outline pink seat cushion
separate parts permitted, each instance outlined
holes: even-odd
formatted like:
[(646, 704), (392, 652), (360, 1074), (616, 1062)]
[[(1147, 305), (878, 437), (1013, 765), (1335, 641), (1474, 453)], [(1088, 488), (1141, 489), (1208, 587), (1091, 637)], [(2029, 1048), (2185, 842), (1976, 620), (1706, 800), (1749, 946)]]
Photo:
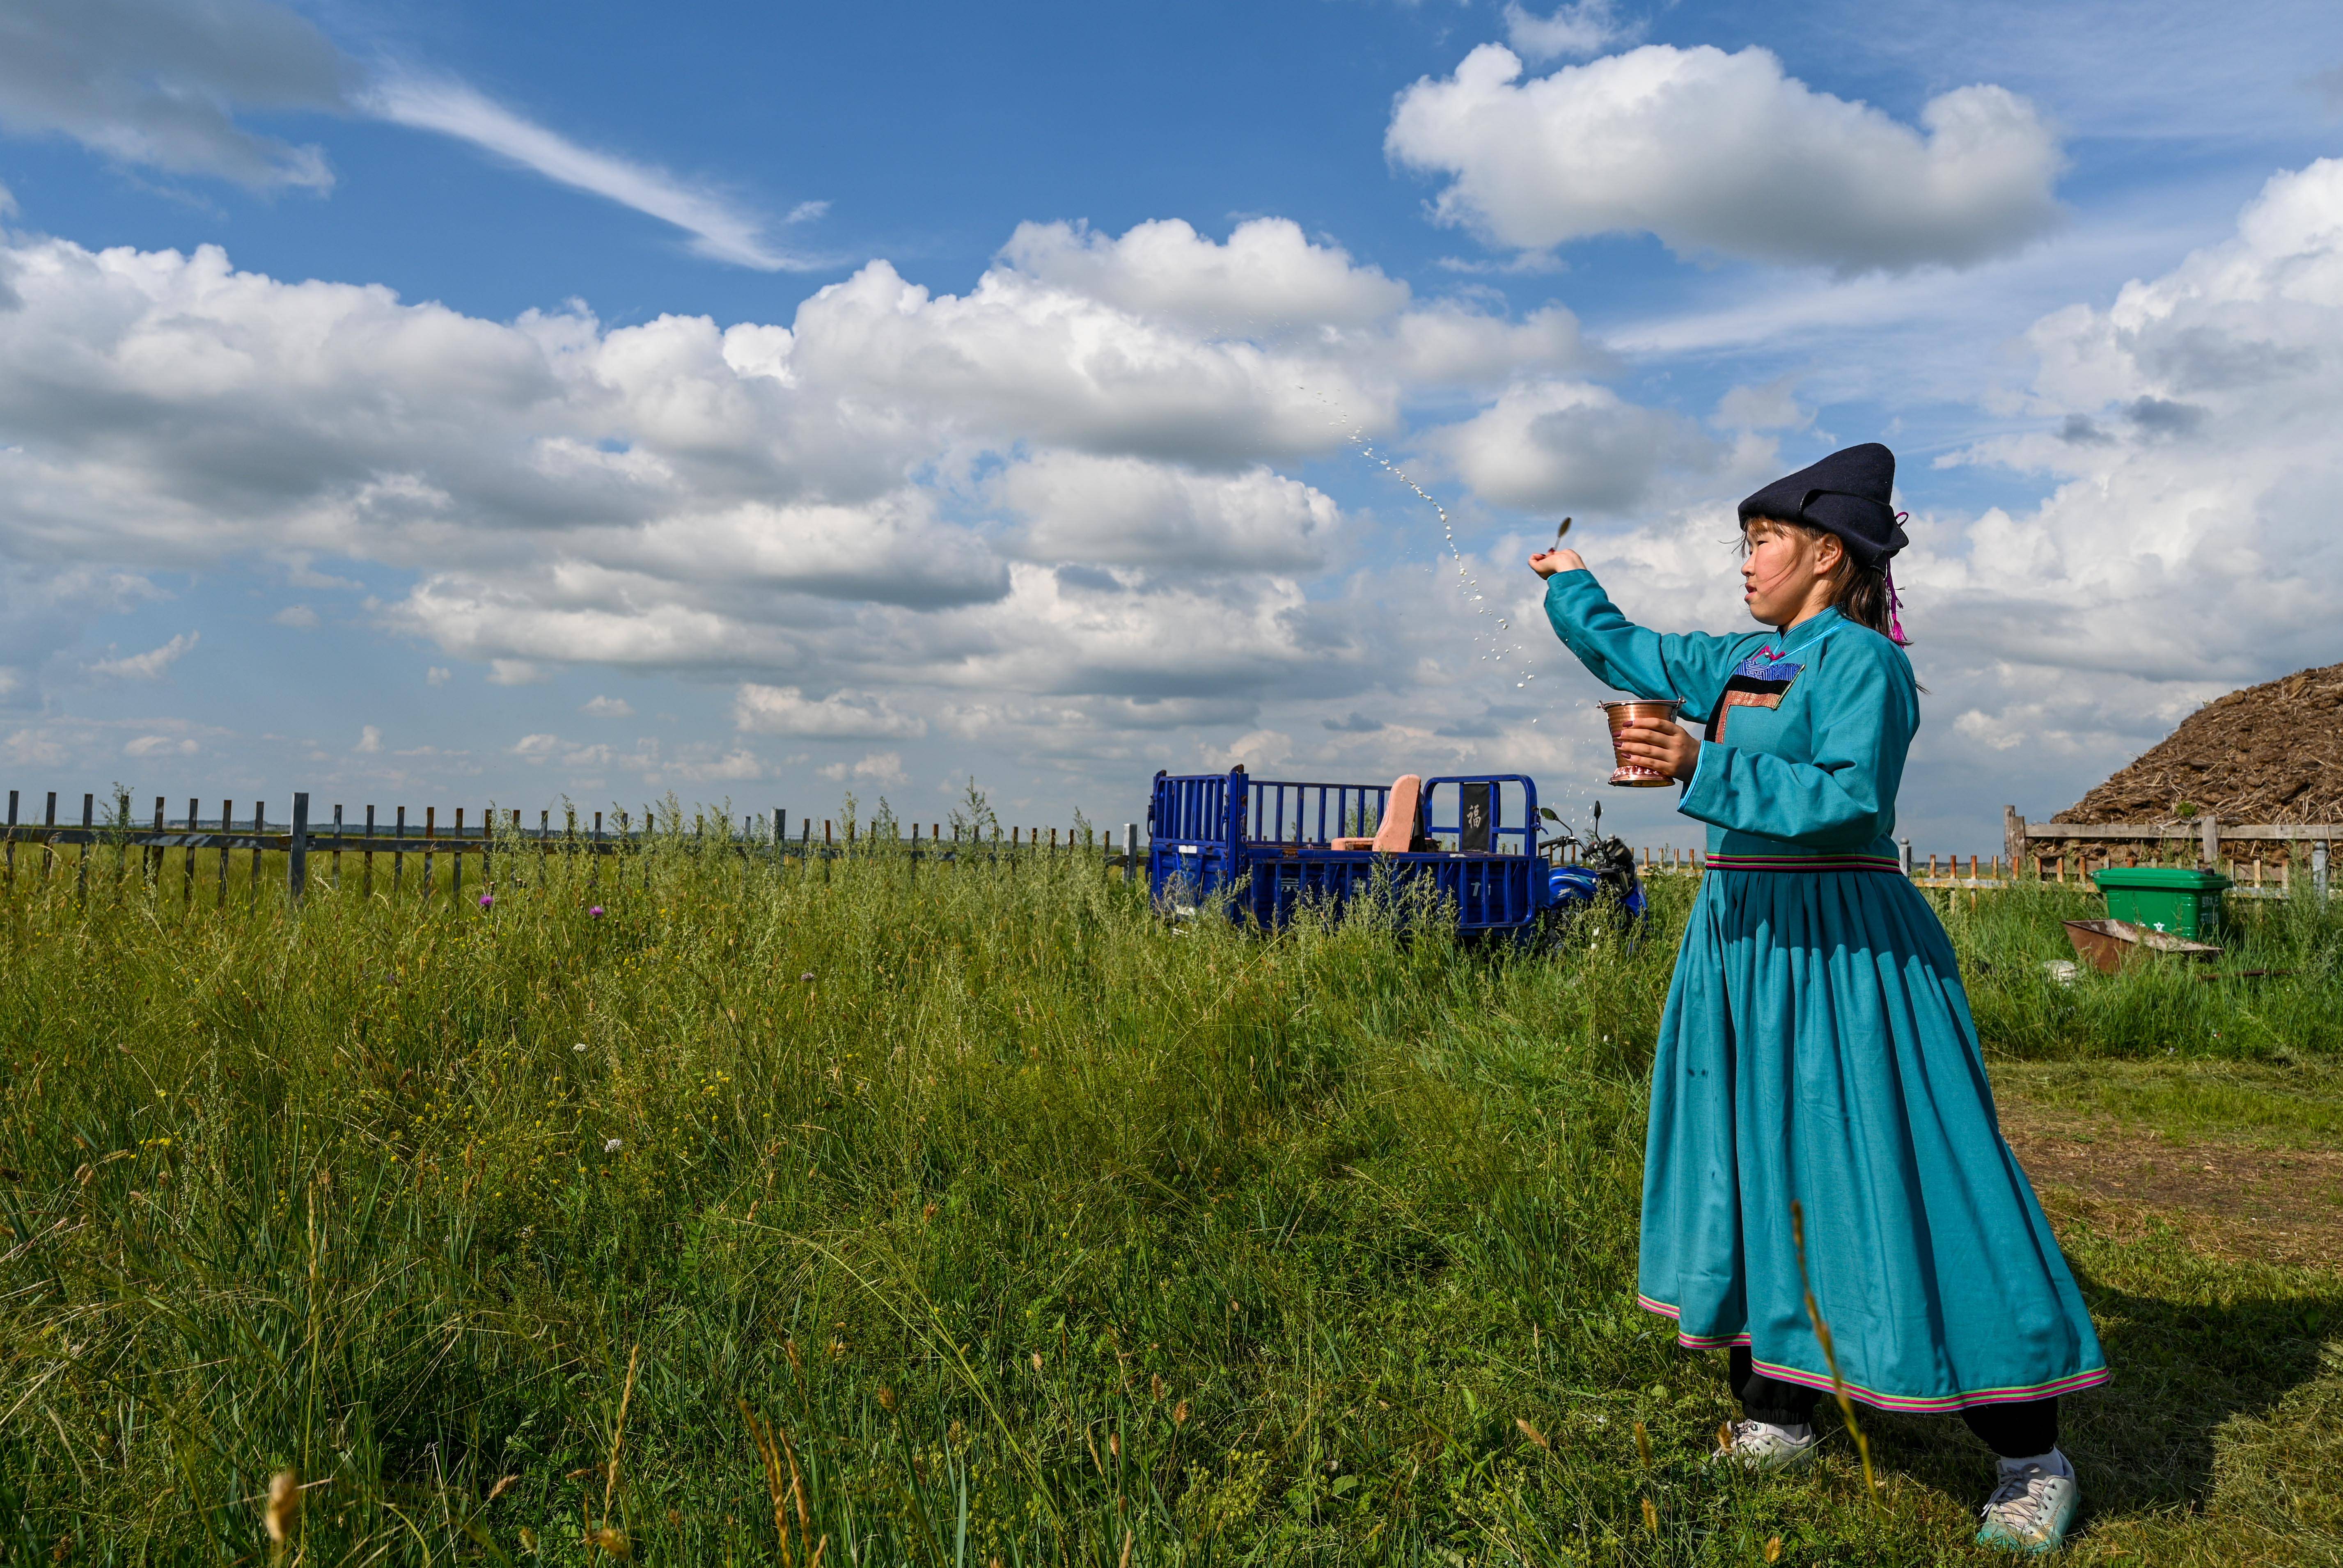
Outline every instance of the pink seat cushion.
[(1419, 775), (1402, 775), (1392, 786), (1377, 831), (1373, 836), (1337, 838), (1331, 841), (1331, 848), (1340, 850), (1372, 850), (1383, 853), (1407, 853), (1415, 842), (1423, 785)]
[(1400, 775), (1392, 787), (1379, 827), (1370, 847), (1381, 853), (1403, 853), (1409, 851), (1414, 841), (1420, 815), (1422, 781), (1418, 775)]

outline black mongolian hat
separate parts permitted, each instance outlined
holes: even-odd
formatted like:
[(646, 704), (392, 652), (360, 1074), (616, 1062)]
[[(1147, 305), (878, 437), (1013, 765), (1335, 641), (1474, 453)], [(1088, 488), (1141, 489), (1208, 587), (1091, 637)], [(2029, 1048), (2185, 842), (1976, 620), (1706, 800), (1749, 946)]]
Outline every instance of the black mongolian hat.
[(1895, 456), (1885, 444), (1865, 443), (1832, 453), (1809, 467), (1768, 484), (1745, 499), (1737, 508), (1744, 526), (1758, 516), (1815, 527), (1838, 537), (1864, 565), (1879, 568), (1909, 542), (1890, 500), (1895, 473)]

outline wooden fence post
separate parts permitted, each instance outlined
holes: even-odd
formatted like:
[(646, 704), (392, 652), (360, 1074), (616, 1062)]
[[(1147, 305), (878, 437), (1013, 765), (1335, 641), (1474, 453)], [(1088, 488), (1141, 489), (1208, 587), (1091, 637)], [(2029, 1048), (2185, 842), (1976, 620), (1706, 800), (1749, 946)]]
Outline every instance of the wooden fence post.
[(292, 818), (288, 846), (288, 892), (291, 902), (297, 907), (301, 903), (306, 888), (307, 845), (308, 794), (297, 791), (293, 794)]
[(2311, 853), (2310, 866), (2314, 893), (2323, 905), (2328, 895), (2328, 844), (2323, 840), (2314, 842)]
[(373, 862), (374, 857), (373, 840), (377, 830), (377, 808), (369, 803), (366, 809), (366, 835), (367, 846), (362, 852), (362, 896), (370, 899), (372, 890)]
[(2026, 851), (2026, 819), (2016, 812), (2014, 805), (2005, 805), (2005, 852), (2014, 880)]
[(166, 824), (166, 804), (164, 797), (156, 797), (155, 804), (154, 830), (156, 841), (142, 858), (150, 890), (158, 890), (164, 862), (165, 851), (159, 841), (164, 832)]
[(13, 888), (15, 856), (15, 842), (14, 830), (18, 822), (19, 791), (12, 789), (8, 793), (7, 814), (8, 839), (5, 848), (5, 879)]
[(1125, 879), (1127, 883), (1134, 880), (1137, 862), (1138, 825), (1134, 822), (1125, 824), (1124, 839), (1125, 851), (1124, 867)]
[(86, 836), (94, 827), (94, 793), (85, 792), (82, 826), (85, 835), (81, 844), (76, 864), (76, 901), (85, 901), (88, 862), (91, 846)]
[(2206, 869), (2217, 869), (2219, 857), (2218, 818), (2209, 814), (2202, 819), (2200, 848), (2200, 863)]

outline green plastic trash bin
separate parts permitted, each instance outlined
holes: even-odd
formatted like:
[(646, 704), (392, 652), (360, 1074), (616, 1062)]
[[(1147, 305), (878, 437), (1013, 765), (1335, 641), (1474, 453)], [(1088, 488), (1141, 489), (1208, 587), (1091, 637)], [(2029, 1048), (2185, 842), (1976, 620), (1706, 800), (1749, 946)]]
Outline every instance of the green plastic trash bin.
[(2196, 940), (2221, 926), (2223, 890), (2233, 885), (2230, 878), (2217, 872), (2186, 868), (2107, 868), (2093, 874), (2112, 918)]

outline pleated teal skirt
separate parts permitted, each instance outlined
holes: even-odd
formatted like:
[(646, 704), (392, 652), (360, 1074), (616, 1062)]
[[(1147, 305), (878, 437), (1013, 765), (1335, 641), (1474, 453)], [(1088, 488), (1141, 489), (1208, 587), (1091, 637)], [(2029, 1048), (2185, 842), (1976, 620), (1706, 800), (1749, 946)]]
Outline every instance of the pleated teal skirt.
[(1657, 1042), (1643, 1203), (1638, 1296), (1645, 1307), (1676, 1320), (1681, 1342), (1699, 1349), (1746, 1344), (1761, 1372), (1825, 1390), (1833, 1375), (1805, 1305), (1790, 1203), (1803, 1206), (1807, 1271), (1849, 1395), (1881, 1409), (1929, 1412), (2037, 1398), (2097, 1385), (2110, 1375), (2087, 1309), (2030, 1184), (2002, 1137), (1951, 942), (1924, 897), (1899, 873), (1835, 868), (1806, 870), (1713, 869), (1705, 876), (1681, 950)]

